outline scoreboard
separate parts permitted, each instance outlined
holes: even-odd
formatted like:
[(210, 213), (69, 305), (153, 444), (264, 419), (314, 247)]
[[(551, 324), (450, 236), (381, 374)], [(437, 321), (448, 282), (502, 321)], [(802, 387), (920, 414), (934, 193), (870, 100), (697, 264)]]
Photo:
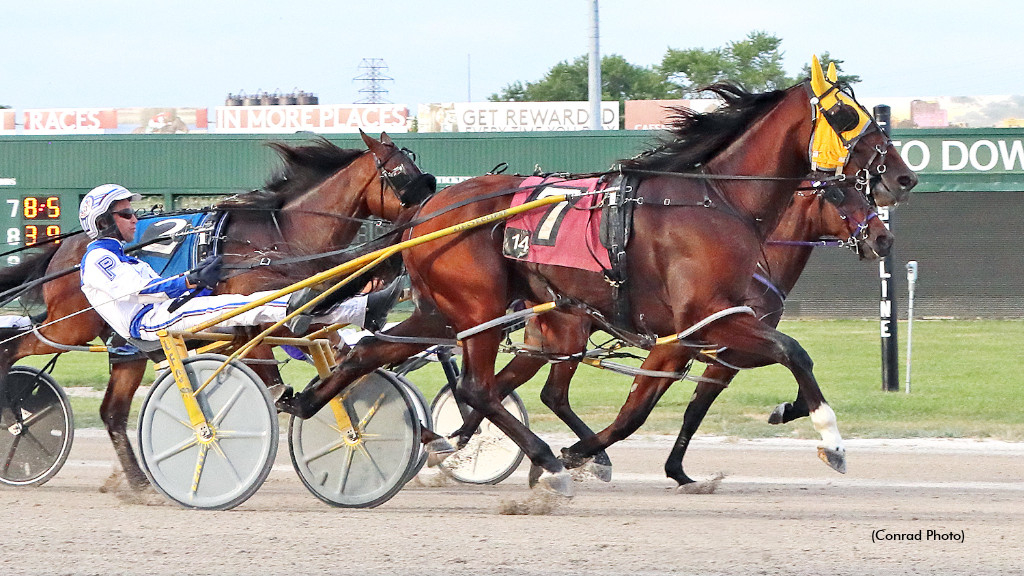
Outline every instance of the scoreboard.
[[(77, 194), (45, 193), (19, 193), (14, 190), (2, 190), (0, 196), (0, 232), (4, 240), (1, 252), (6, 252), (22, 247), (29, 247), (77, 229)], [(28, 251), (23, 251), (13, 254), (8, 254), (0, 261), (0, 265), (17, 265)]]

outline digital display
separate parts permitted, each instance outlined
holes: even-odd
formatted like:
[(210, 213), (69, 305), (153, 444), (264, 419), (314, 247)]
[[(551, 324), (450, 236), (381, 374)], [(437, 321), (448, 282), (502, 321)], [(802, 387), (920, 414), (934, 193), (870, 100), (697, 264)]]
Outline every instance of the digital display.
[(61, 226), (52, 224), (50, 225), (41, 225), (29, 224), (24, 226), (24, 242), (25, 246), (30, 246), (42, 241), (61, 235)]
[[(12, 221), (2, 235), (8, 246), (31, 246), (62, 236), (64, 221), (61, 198), (58, 194), (34, 194), (30, 195), (19, 195), (3, 200), (9, 208), (9, 212), (0, 216), (8, 216)], [(19, 263), (23, 255), (15, 253), (7, 256), (5, 263), (11, 265)]]
[(56, 196), (47, 196), (43, 197), (31, 196), (21, 198), (22, 214), (23, 218), (27, 220), (46, 220), (59, 219), (61, 215), (60, 197)]

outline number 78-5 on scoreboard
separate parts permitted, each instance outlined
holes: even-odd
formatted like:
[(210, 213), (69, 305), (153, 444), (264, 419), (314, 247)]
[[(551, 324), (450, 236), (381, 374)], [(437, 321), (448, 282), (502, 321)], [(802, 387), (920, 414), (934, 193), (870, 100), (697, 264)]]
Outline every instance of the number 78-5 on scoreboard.
[(61, 197), (57, 195), (32, 195), (5, 199), (7, 206), (6, 214), (9, 218), (9, 223), (6, 229), (6, 244), (11, 247), (22, 246), (31, 246), (38, 243), (61, 235), (63, 231), (62, 225), (63, 215)]

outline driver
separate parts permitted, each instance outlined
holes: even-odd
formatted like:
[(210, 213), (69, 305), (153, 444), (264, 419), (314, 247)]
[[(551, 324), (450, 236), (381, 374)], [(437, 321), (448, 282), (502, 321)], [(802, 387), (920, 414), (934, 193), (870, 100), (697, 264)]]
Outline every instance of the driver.
[[(272, 293), (267, 291), (244, 295), (233, 294), (207, 295), (220, 279), (221, 257), (208, 257), (187, 274), (163, 279), (147, 263), (125, 254), (123, 245), (134, 238), (137, 219), (130, 202), (140, 197), (119, 185), (106, 183), (91, 190), (81, 201), (79, 216), (82, 228), (93, 241), (87, 247), (80, 268), (82, 290), (89, 302), (104, 320), (122, 337), (156, 341), (159, 330), (184, 330), (199, 325), (210, 317), (238, 308)], [(382, 328), (388, 311), (398, 299), (400, 283), (396, 281), (383, 290), (350, 298), (315, 319), (319, 323), (357, 324), (374, 332)], [(293, 296), (276, 299), (222, 322), (219, 326), (244, 326), (278, 322), (310, 296), (306, 291), (298, 291)], [(202, 290), (199, 296), (186, 301), (175, 301), (193, 290)]]

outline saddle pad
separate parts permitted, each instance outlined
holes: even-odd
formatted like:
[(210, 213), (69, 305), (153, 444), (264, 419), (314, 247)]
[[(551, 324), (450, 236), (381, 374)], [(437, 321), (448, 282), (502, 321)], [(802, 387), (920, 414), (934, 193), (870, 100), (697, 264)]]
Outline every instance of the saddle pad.
[[(602, 272), (610, 268), (608, 253), (601, 243), (599, 237), (601, 217), (601, 194), (592, 194), (570, 199), (569, 201), (541, 207), (509, 218), (506, 223), (503, 247), (503, 253), (506, 257), (540, 264), (561, 266), (597, 272)], [(605, 183), (599, 178), (571, 180), (549, 177), (528, 177), (521, 185), (522, 190), (514, 194), (512, 206), (518, 206), (530, 201), (549, 196), (563, 194), (568, 190), (593, 191), (604, 187)]]
[[(165, 240), (144, 246), (133, 255), (149, 264), (157, 274), (165, 277), (184, 272), (192, 268), (198, 262), (201, 248), (210, 244), (211, 233), (201, 233), (170, 237)], [(220, 213), (212, 212), (199, 212), (190, 214), (146, 217), (138, 221), (134, 243), (141, 243), (160, 236), (170, 236), (192, 228), (201, 228), (219, 217)]]

